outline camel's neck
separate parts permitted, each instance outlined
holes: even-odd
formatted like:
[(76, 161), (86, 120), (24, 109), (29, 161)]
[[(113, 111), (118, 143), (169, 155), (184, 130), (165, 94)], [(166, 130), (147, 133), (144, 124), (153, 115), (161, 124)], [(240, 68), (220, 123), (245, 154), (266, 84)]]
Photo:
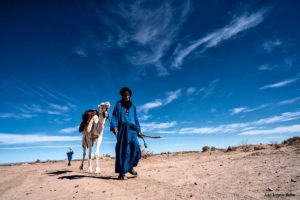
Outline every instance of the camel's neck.
[(103, 131), (104, 126), (106, 119), (106, 114), (102, 112), (100, 112), (98, 119), (99, 117), (99, 119), (97, 127), (97, 132), (101, 133), (101, 131)]

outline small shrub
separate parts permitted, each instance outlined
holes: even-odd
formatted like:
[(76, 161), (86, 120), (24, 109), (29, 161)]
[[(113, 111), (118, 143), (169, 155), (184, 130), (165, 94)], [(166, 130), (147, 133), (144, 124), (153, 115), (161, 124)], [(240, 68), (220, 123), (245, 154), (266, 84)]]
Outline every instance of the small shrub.
[(291, 145), (300, 144), (300, 137), (296, 136), (294, 137), (293, 137), (283, 141), (283, 144), (287, 145)]
[(216, 151), (216, 148), (212, 146), (210, 149), (212, 150), (210, 151)]
[(230, 146), (229, 145), (226, 151), (227, 152), (233, 151), (233, 148)]
[(206, 146), (202, 147), (202, 152), (206, 152), (206, 151), (210, 150), (210, 147)]
[(40, 163), (41, 162), (40, 159), (38, 159), (34, 162), (36, 163)]

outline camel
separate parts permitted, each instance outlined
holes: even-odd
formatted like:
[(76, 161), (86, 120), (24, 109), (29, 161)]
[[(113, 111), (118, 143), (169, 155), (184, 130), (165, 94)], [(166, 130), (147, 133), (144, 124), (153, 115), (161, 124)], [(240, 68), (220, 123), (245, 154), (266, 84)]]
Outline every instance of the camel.
[(79, 169), (83, 171), (83, 164), (85, 159), (86, 151), (87, 147), (89, 149), (88, 160), (88, 167), (87, 172), (89, 173), (93, 173), (92, 164), (92, 157), (91, 159), (92, 152), (92, 148), (95, 141), (96, 141), (96, 147), (95, 151), (96, 165), (95, 173), (100, 173), (99, 160), (99, 150), (102, 142), (103, 136), (103, 131), (105, 123), (108, 118), (108, 111), (110, 107), (110, 103), (108, 102), (103, 102), (98, 105), (98, 111), (96, 110), (91, 110), (84, 112), (87, 113), (85, 120), (83, 114), (83, 120), (80, 126), (79, 131), (82, 132), (82, 139), (83, 155), (82, 162)]

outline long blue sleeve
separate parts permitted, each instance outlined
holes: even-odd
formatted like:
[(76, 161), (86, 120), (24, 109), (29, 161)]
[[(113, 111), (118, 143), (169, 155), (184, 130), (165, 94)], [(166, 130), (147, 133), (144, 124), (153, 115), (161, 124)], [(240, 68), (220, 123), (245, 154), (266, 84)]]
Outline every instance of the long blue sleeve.
[(118, 126), (118, 111), (117, 104), (116, 104), (113, 111), (111, 119), (110, 128), (111, 132), (113, 129), (113, 128), (117, 128)]
[(134, 105), (134, 117), (136, 129), (137, 132), (141, 132), (141, 129), (139, 121), (137, 115), (136, 108)]

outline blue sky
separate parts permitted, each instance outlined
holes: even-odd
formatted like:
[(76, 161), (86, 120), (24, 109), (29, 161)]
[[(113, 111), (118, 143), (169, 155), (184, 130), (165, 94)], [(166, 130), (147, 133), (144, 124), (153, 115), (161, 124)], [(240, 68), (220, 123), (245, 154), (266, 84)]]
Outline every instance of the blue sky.
[[(299, 1), (216, 1), (75, 1), (71, 3), (67, 1), (1, 1), (0, 12), (0, 82), (0, 163), (56, 159), (64, 159), (69, 146), (75, 150), (75, 158), (81, 158), (81, 134), (77, 131), (83, 110), (96, 108), (100, 102), (109, 101), (113, 104), (120, 99), (119, 89), (124, 86), (130, 87), (133, 91), (132, 101), (136, 104), (140, 121), (144, 134), (162, 136), (160, 140), (148, 139), (148, 150), (155, 153), (171, 151), (192, 150), (199, 150), (205, 145), (219, 147), (249, 143), (266, 143), (279, 142), (292, 136), (300, 136), (300, 54)], [(114, 155), (115, 139), (106, 125), (101, 153)]]

